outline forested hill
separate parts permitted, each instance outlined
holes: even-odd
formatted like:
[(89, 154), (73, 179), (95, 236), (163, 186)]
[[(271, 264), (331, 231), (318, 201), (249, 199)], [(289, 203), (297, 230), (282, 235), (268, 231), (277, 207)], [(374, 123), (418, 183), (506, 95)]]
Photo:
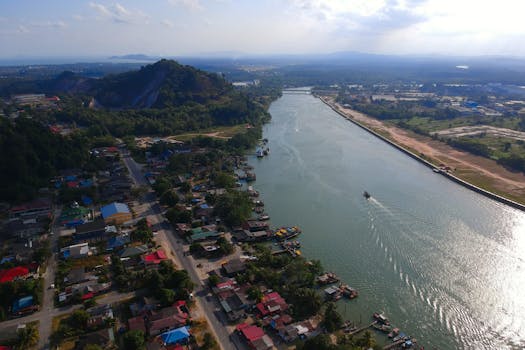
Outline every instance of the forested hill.
[(162, 108), (181, 105), (191, 102), (203, 104), (212, 101), (217, 101), (224, 97), (232, 88), (224, 79), (216, 74), (205, 72), (189, 66), (183, 66), (174, 61), (162, 60), (154, 64), (146, 66), (139, 70), (106, 77), (97, 81), (93, 91), (98, 102), (105, 107), (144, 108)]
[(172, 60), (160, 60), (154, 64), (145, 66), (139, 70), (110, 75), (100, 79), (82, 77), (72, 72), (65, 72), (52, 79), (16, 82), (3, 88), (1, 92), (4, 96), (20, 93), (37, 93), (74, 95), (78, 93), (93, 97), (97, 100), (97, 105), (108, 108), (121, 109), (163, 108), (184, 105), (192, 102), (202, 104), (212, 101), (219, 101), (232, 91), (232, 86), (217, 74), (205, 72), (190, 66), (182, 65)]
[(260, 125), (268, 116), (266, 109), (268, 96), (247, 93), (237, 90), (220, 75), (207, 72), (169, 60), (162, 60), (137, 70), (118, 74), (108, 75), (99, 79), (82, 77), (71, 72), (64, 72), (52, 79), (16, 82), (0, 89), (0, 94), (11, 96), (16, 93), (41, 93), (57, 95), (61, 98), (58, 110), (40, 110), (25, 108), (24, 115), (35, 118), (46, 123), (71, 123), (90, 130), (97, 129), (92, 133), (96, 136), (110, 135), (120, 137), (131, 135), (166, 135), (198, 130), (220, 125), (235, 125), (245, 123)]

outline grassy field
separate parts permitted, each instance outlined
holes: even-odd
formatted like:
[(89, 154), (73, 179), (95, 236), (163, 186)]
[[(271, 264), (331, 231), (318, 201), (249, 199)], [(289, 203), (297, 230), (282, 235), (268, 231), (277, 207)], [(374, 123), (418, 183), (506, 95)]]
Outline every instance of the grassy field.
[(174, 138), (181, 141), (187, 141), (196, 137), (201, 136), (206, 136), (219, 138), (224, 139), (228, 139), (234, 136), (234, 135), (246, 132), (246, 124), (242, 124), (240, 125), (230, 126), (216, 127), (202, 130), (198, 132), (185, 133), (181, 134), (174, 135)]
[[(512, 129), (517, 130), (520, 119), (516, 117), (493, 117), (471, 116), (464, 116), (466, 117), (461, 117), (450, 119), (439, 120), (435, 119), (420, 117), (414, 117), (410, 119), (403, 119), (404, 122), (413, 127), (417, 127), (425, 131), (430, 132), (443, 130), (462, 126), (483, 125), (488, 125), (496, 127)], [(396, 125), (402, 119), (393, 119), (388, 121)]]

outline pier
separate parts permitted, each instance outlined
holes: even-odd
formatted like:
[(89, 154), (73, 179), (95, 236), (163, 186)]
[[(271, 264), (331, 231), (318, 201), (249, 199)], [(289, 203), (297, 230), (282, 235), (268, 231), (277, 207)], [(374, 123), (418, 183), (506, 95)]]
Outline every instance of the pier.
[(353, 331), (347, 334), (350, 336), (352, 336), (361, 332), (371, 327), (375, 324), (377, 324), (377, 321), (374, 321), (368, 325), (362, 327), (357, 329), (358, 330)]

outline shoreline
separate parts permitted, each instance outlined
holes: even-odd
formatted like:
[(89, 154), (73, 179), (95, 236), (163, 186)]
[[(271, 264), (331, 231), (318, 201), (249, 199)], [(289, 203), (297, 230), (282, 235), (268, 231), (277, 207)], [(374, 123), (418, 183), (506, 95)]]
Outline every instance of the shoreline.
[[(426, 166), (432, 169), (438, 168), (437, 166), (402, 146), (398, 144), (351, 117), (345, 114), (327, 101), (322, 96), (312, 95), (317, 98), (339, 115), (378, 138)], [(473, 184), (447, 172), (442, 171), (439, 173), (446, 177), (450, 180), (460, 185), (491, 199), (514, 208), (525, 212), (525, 205), (484, 189)]]

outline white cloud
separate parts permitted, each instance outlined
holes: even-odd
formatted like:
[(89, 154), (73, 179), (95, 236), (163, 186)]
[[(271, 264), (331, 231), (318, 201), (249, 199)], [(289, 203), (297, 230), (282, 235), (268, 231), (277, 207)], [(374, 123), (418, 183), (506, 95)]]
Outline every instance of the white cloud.
[(22, 25), (19, 25), (17, 29), (17, 32), (20, 33), (28, 33), (29, 31), (29, 30), (26, 26)]
[(90, 1), (89, 6), (97, 11), (99, 15), (103, 16), (104, 17), (111, 17), (112, 15), (111, 11), (105, 6), (104, 5), (92, 2), (91, 3)]
[(171, 21), (167, 19), (165, 19), (160, 22), (160, 23), (165, 26), (171, 28), (175, 27), (174, 26), (174, 23)]
[(203, 10), (204, 8), (202, 4), (201, 5), (200, 0), (168, 0), (169, 3), (175, 6), (179, 6), (187, 9), (195, 11), (198, 10)]
[(57, 21), (52, 21), (38, 22), (34, 22), (30, 23), (30, 26), (35, 27), (41, 27), (56, 28), (58, 29), (67, 27), (67, 24), (63, 21), (59, 20)]
[(110, 6), (106, 6), (99, 3), (91, 2), (90, 1), (89, 6), (96, 11), (100, 19), (110, 20), (116, 23), (137, 24), (145, 24), (149, 23), (150, 16), (139, 10), (133, 10), (127, 9), (122, 5), (120, 3), (116, 3)]

